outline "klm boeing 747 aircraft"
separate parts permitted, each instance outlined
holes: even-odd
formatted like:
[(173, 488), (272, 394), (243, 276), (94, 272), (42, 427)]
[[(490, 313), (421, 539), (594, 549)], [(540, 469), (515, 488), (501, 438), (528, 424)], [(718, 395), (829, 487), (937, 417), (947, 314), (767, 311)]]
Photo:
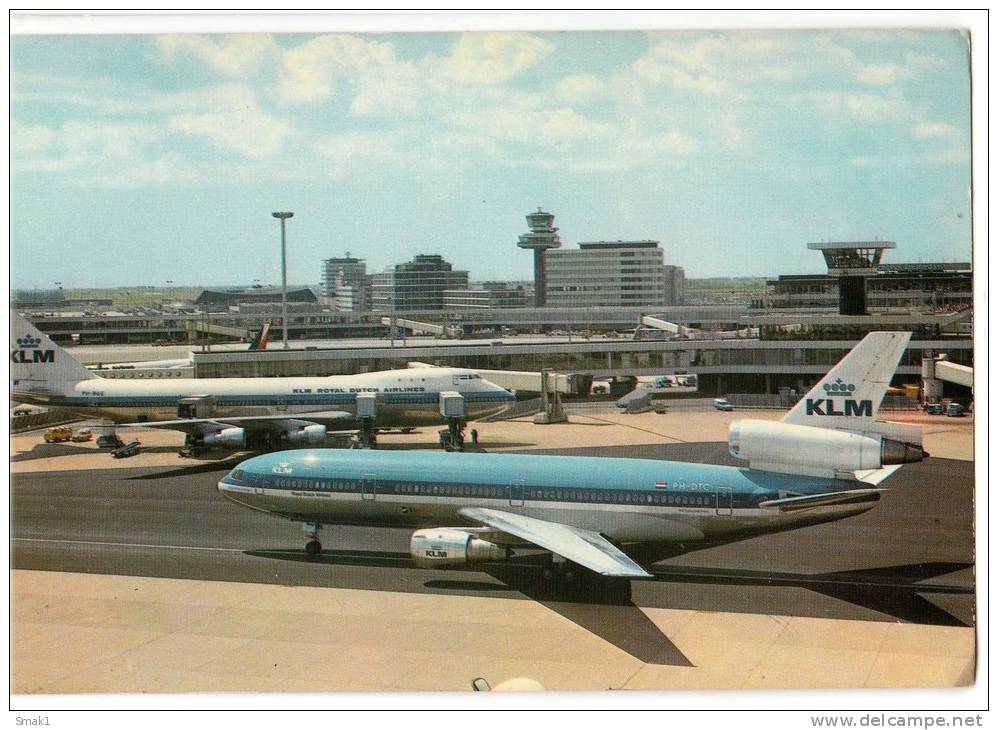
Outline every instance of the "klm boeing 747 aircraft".
[[(343, 376), (283, 378), (186, 378), (155, 380), (105, 379), (93, 373), (13, 310), (10, 315), (11, 337), (11, 401), (65, 410), (130, 426), (176, 430), (185, 433), (187, 446), (195, 450), (215, 447), (264, 449), (323, 443), (329, 429), (359, 429), (370, 442), (379, 427), (449, 424), (453, 440), (459, 440), (464, 421), (495, 413), (514, 400), (514, 395), (471, 370), (456, 368), (412, 368)], [(459, 416), (442, 415), (456, 400)]]
[(445, 567), (508, 559), (517, 548), (541, 549), (552, 554), (554, 568), (577, 565), (604, 576), (639, 578), (650, 575), (626, 553), (630, 545), (654, 543), (701, 543), (736, 540), (845, 518), (872, 509), (883, 490), (878, 485), (903, 464), (925, 458), (918, 427), (876, 421), (877, 410), (911, 333), (870, 333), (779, 422), (744, 420), (730, 424), (729, 453), (748, 462), (747, 468), (662, 461), (588, 457), (299, 450), (257, 457), (242, 463), (218, 483), (219, 492), (234, 503), (303, 523), (309, 538), (306, 549), (310, 555), (322, 550), (316, 534), (323, 524), (414, 528), (409, 551), (419, 566)]

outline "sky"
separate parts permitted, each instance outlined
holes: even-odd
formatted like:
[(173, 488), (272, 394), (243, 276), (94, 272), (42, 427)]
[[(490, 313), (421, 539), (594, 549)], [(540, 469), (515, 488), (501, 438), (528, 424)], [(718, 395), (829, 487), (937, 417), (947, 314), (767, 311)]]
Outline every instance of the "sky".
[(271, 211), (294, 211), (287, 228), (289, 281), (317, 284), (323, 259), (352, 252), (374, 272), (422, 253), (439, 253), (476, 280), (532, 278), (532, 256), (514, 245), (529, 212), (539, 207), (554, 213), (565, 247), (592, 240), (649, 239), (661, 240), (667, 263), (685, 267), (687, 277), (752, 276), (823, 272), (823, 260), (806, 242), (879, 238), (897, 242), (884, 262), (970, 261), (970, 88), (967, 39), (956, 31), (841, 31), (827, 30), (615, 32), (16, 36), (11, 38), (11, 287), (18, 288), (137, 286), (280, 283), (279, 225)]

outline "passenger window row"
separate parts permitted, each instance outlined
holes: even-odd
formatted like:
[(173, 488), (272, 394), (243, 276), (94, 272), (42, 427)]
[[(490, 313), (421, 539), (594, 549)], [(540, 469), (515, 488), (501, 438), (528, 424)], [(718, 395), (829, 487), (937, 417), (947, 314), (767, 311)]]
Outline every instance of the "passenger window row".
[[(703, 506), (710, 507), (714, 505), (713, 495), (655, 494), (617, 490), (578, 490), (530, 488), (522, 490), (523, 499), (622, 504), (649, 504), (683, 506)], [(392, 490), (393, 494), (479, 498), (506, 498), (510, 496), (509, 487), (463, 485), (395, 484)], [(360, 492), (362, 481), (335, 482), (304, 479), (275, 479), (277, 487), (346, 492)], [(243, 476), (241, 471), (231, 474), (236, 480), (241, 480)], [(367, 482), (369, 490), (373, 485)]]

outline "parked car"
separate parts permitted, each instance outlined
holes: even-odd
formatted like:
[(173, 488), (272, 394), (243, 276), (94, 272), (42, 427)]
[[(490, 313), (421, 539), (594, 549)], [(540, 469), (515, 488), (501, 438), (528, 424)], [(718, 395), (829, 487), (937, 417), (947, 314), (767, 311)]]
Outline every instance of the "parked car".
[(47, 443), (56, 443), (68, 441), (72, 438), (73, 432), (71, 428), (65, 427), (56, 427), (46, 431), (44, 435), (44, 441)]
[(124, 445), (124, 442), (114, 434), (102, 434), (97, 439), (96, 444), (98, 448), (119, 448)]
[(723, 411), (733, 411), (733, 406), (730, 402), (723, 398), (718, 398), (713, 400), (713, 405), (716, 410)]
[(140, 443), (139, 441), (132, 441), (125, 445), (118, 448), (111, 452), (111, 458), (125, 458), (133, 456), (137, 454), (139, 449)]
[(938, 403), (930, 403), (925, 405), (925, 413), (929, 415), (944, 415), (944, 409), (942, 405)]
[(91, 430), (86, 428), (80, 430), (73, 435), (71, 439), (74, 442), (87, 442), (93, 440), (93, 434)]
[(958, 403), (951, 403), (946, 407), (945, 415), (949, 417), (961, 417), (965, 415), (965, 411), (963, 406)]

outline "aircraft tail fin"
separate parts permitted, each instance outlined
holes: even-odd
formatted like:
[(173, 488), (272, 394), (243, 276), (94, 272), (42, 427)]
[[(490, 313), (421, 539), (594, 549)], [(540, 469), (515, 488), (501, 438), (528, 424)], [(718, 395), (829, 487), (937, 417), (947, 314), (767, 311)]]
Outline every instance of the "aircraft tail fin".
[(98, 377), (70, 355), (47, 335), (41, 332), (17, 312), (10, 310), (10, 343), (11, 353), (10, 376), (12, 387), (43, 386), (48, 382), (76, 382)]
[(250, 351), (265, 350), (268, 344), (269, 331), (270, 327), (270, 322), (265, 322), (260, 330), (250, 343), (248, 350)]
[(861, 341), (808, 392), (781, 420), (785, 423), (858, 432), (878, 430), (874, 425), (882, 401), (902, 355), (911, 337), (911, 332), (871, 332)]

